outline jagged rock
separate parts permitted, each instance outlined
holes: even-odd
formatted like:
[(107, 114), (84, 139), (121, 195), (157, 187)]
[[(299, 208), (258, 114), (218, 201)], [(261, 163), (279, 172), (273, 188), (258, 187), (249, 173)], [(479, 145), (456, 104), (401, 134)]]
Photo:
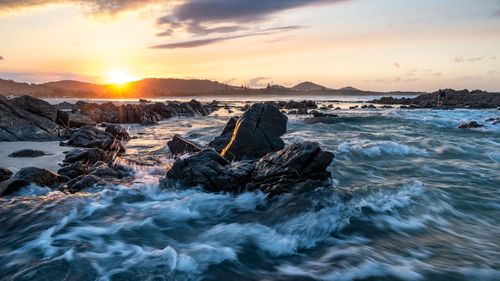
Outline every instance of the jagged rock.
[(300, 108), (296, 110), (291, 110), (287, 113), (289, 114), (300, 115), (305, 115), (309, 114), (309, 113), (308, 109), (304, 108)]
[(7, 156), (12, 157), (40, 157), (45, 155), (47, 154), (42, 151), (34, 149), (24, 149), (12, 153)]
[(267, 193), (271, 196), (289, 192), (300, 192), (328, 186), (331, 174), (326, 170), (334, 157), (333, 153), (322, 150), (317, 143), (307, 142), (299, 144), (293, 144), (278, 152), (269, 154), (257, 161), (253, 160), (242, 161), (230, 163), (222, 157), (213, 149), (205, 149), (184, 159), (178, 159), (161, 182), (161, 187), (173, 187), (177, 181), (184, 187), (200, 186), (208, 191), (217, 192), (221, 191), (238, 193), (247, 190), (260, 190)]
[(126, 129), (119, 125), (113, 124), (106, 124), (105, 127), (106, 127), (105, 131), (111, 134), (115, 139), (127, 141), (130, 140), (130, 136)]
[(483, 125), (476, 122), (476, 121), (472, 121), (468, 123), (463, 123), (459, 125), (459, 128), (463, 129), (478, 128), (483, 127)]
[(291, 100), (293, 101), (289, 101), (285, 106), (286, 109), (316, 109), (318, 108), (317, 103), (311, 100), (305, 101), (307, 100), (301, 101), (295, 101)]
[[(17, 107), (12, 101), (1, 95), (0, 96), (0, 141), (50, 141), (59, 140), (62, 128), (53, 121), (50, 109), (45, 108), (44, 101), (37, 99), (37, 102), (31, 100), (36, 98), (24, 98), (16, 102), (24, 107)], [(44, 115), (38, 115), (34, 112), (42, 112)], [(33, 111), (33, 112), (23, 109), (28, 108)], [(39, 107), (34, 106), (40, 103)], [(20, 102), (24, 100), (25, 102)]]
[(93, 175), (82, 175), (69, 181), (65, 184), (65, 189), (72, 193), (75, 193), (85, 189), (91, 187), (103, 181), (97, 176)]
[(9, 170), (6, 168), (0, 167), (0, 182), (7, 180), (11, 177), (13, 173)]
[(59, 110), (57, 112), (57, 124), (58, 124), (66, 128), (78, 128), (89, 125), (93, 127), (96, 123), (88, 116), (80, 113), (70, 112)]
[(42, 116), (54, 122), (56, 121), (57, 113), (57, 108), (45, 101), (28, 95), (23, 95), (25, 96), (18, 97), (12, 100), (12, 104), (17, 107), (23, 109), (32, 113), (36, 115)]
[(238, 119), (238, 117), (231, 117), (228, 121), (221, 134), (208, 144), (208, 147), (210, 147), (214, 149), (219, 153), (221, 153), (224, 148), (228, 145), (230, 141), (235, 127), (236, 127), (236, 123)]
[(70, 164), (75, 163), (79, 161), (83, 164), (87, 165), (91, 165), (99, 161), (108, 162), (113, 160), (115, 156), (113, 153), (108, 153), (100, 149), (96, 148), (91, 148), (89, 149), (76, 149), (66, 152), (66, 156), (63, 162)]
[(168, 146), (172, 154), (177, 155), (175, 154), (180, 154), (196, 152), (201, 151), (201, 146), (198, 145), (176, 134), (171, 140), (167, 142), (167, 146)]
[(57, 173), (62, 176), (65, 176), (71, 179), (75, 178), (81, 175), (87, 174), (89, 171), (89, 167), (81, 161), (77, 161), (73, 163), (64, 167), (60, 168)]
[(242, 160), (255, 159), (261, 157), (267, 153), (279, 150), (284, 147), (284, 141), (279, 137), (286, 133), (287, 117), (274, 106), (269, 104), (256, 103), (251, 106), (238, 120), (230, 142), (222, 151), (222, 156), (230, 160)]
[(89, 148), (98, 148), (103, 150), (108, 151), (119, 153), (125, 152), (125, 148), (119, 140), (115, 139), (113, 135), (107, 132), (100, 130), (93, 126), (85, 126), (80, 128), (71, 135), (69, 139), (65, 144), (69, 146)]
[(313, 111), (313, 117), (309, 117), (304, 119), (304, 122), (308, 124), (320, 123), (331, 124), (337, 122), (338, 122), (338, 115), (334, 114), (320, 113), (322, 112)]
[(38, 168), (34, 167), (27, 167), (23, 168), (16, 173), (12, 179), (4, 181), (0, 184), (0, 195), (7, 195), (12, 193), (18, 190), (23, 187), (33, 183), (40, 186), (44, 186), (48, 187), (53, 188), (57, 187), (64, 179), (53, 173), (45, 169)]
[(299, 189), (312, 189), (321, 186), (326, 186), (332, 174), (326, 170), (334, 158), (334, 154), (328, 151), (324, 151), (320, 148), (318, 143), (310, 142), (304, 142), (290, 145), (284, 149), (273, 154), (268, 154), (257, 162), (254, 169), (250, 180), (247, 186), (248, 190), (258, 189), (272, 195), (284, 193)]
[(190, 187), (200, 185), (206, 190), (211, 191), (226, 191), (231, 192), (238, 188), (238, 184), (243, 187), (253, 167), (252, 162), (243, 162), (249, 165), (245, 167), (241, 165), (239, 169), (233, 169), (229, 162), (214, 150), (209, 148), (184, 159), (178, 159), (167, 173), (167, 177), (162, 182), (162, 186), (166, 187), (172, 185), (171, 180), (179, 180), (183, 186)]

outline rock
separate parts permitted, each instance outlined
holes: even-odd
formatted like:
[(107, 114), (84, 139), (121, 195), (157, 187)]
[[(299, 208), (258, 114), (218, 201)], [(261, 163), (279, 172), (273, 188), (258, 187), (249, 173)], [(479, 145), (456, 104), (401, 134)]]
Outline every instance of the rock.
[(310, 114), (308, 110), (309, 109), (304, 108), (300, 108), (296, 110), (291, 110), (287, 113), (289, 114), (300, 115), (305, 115)]
[(167, 146), (168, 146), (172, 154), (176, 155), (179, 154), (189, 153), (201, 151), (201, 146), (198, 145), (176, 134), (171, 140), (167, 142)]
[(476, 121), (472, 121), (468, 123), (463, 123), (459, 125), (459, 128), (463, 129), (478, 128), (483, 127), (483, 125), (476, 122)]
[(311, 190), (316, 188), (329, 186), (331, 174), (326, 170), (334, 157), (333, 153), (322, 150), (317, 143), (307, 142), (299, 144), (293, 144), (278, 152), (269, 154), (257, 161), (249, 160), (230, 163), (222, 157), (213, 149), (205, 149), (184, 159), (178, 159), (161, 182), (161, 187), (175, 187), (178, 181), (182, 187), (200, 186), (205, 190), (213, 192), (220, 192), (220, 191), (237, 193), (249, 190), (260, 190), (267, 193), (271, 196), (289, 192), (301, 192)]
[(81, 175), (87, 174), (89, 171), (89, 167), (81, 161), (76, 161), (76, 162), (61, 168), (58, 170), (58, 174), (62, 176), (65, 176), (71, 179), (75, 178)]
[(284, 147), (284, 141), (279, 137), (286, 133), (287, 117), (274, 106), (269, 104), (256, 103), (251, 106), (237, 121), (230, 143), (223, 149), (221, 155), (227, 159), (232, 160), (246, 160), (259, 158), (267, 153), (279, 150)]
[(72, 133), (69, 139), (65, 144), (69, 146), (89, 148), (98, 148), (103, 150), (108, 151), (119, 153), (125, 152), (125, 149), (120, 140), (115, 139), (113, 135), (107, 132), (100, 130), (95, 127), (91, 126), (84, 126), (79, 128), (76, 132)]
[(151, 103), (152, 101), (145, 99), (141, 99), (143, 98), (139, 99), (139, 103)]
[(304, 121), (307, 124), (321, 123), (330, 124), (337, 122), (338, 122), (338, 115), (334, 114), (328, 114), (315, 111), (313, 111), (313, 117), (305, 118)]
[(101, 182), (100, 178), (94, 175), (83, 175), (69, 181), (65, 184), (65, 190), (66, 188), (69, 192), (74, 193), (78, 192), (87, 188), (93, 187), (95, 185)]
[(57, 123), (58, 124), (64, 127), (69, 128), (79, 128), (87, 125), (94, 126), (96, 123), (89, 116), (81, 114), (82, 113), (76, 113), (58, 110)]
[(62, 178), (55, 174), (45, 169), (38, 168), (34, 167), (27, 167), (23, 168), (16, 173), (12, 179), (5, 181), (0, 184), (0, 195), (7, 195), (12, 193), (18, 190), (23, 187), (33, 183), (39, 186), (44, 186), (48, 187), (53, 188), (57, 187), (63, 180)]
[(126, 129), (119, 125), (113, 124), (106, 124), (105, 127), (106, 127), (105, 131), (111, 134), (115, 139), (127, 141), (130, 140), (130, 136)]
[(93, 167), (93, 171), (89, 174), (92, 175), (96, 176), (100, 178), (121, 178), (122, 176), (121, 174), (108, 166), (108, 164), (104, 163), (102, 163), (102, 164), (96, 167)]
[(162, 186), (165, 187), (175, 185), (170, 181), (177, 180), (184, 186), (189, 187), (201, 185), (206, 191), (225, 191), (232, 192), (240, 186), (244, 185), (253, 167), (250, 161), (246, 168), (236, 169), (233, 170), (229, 162), (214, 150), (209, 148), (184, 159), (178, 159), (167, 173), (167, 177), (162, 182)]
[(208, 144), (208, 147), (210, 147), (214, 149), (219, 153), (221, 153), (224, 148), (228, 145), (230, 141), (235, 127), (238, 119), (238, 117), (231, 117), (228, 121), (221, 134)]
[(32, 113), (46, 118), (54, 122), (56, 121), (57, 113), (57, 108), (45, 101), (28, 95), (23, 95), (25, 96), (18, 97), (12, 100), (12, 104), (17, 107), (23, 109)]
[(12, 157), (40, 157), (46, 155), (43, 151), (38, 150), (34, 149), (24, 149), (12, 153), (7, 156)]
[(357, 109), (360, 107), (357, 105), (355, 106), (350, 106), (349, 109)]
[(13, 173), (9, 170), (6, 168), (0, 167), (0, 182), (7, 180), (11, 177)]
[(294, 190), (298, 190), (297, 185), (302, 189), (312, 189), (322, 186), (326, 186), (332, 174), (326, 170), (334, 158), (334, 154), (328, 151), (324, 151), (320, 148), (318, 143), (310, 142), (303, 143), (293, 144), (278, 152), (273, 154), (268, 154), (257, 162), (254, 169), (250, 180), (246, 189), (258, 189), (272, 195), (286, 193)]
[[(52, 141), (59, 140), (62, 130), (63, 129), (50, 118), (56, 118), (57, 113), (54, 107), (54, 117), (51, 112), (50, 105), (47, 106), (44, 101), (33, 98), (24, 98), (17, 101), (17, 104), (23, 106), (21, 107), (16, 106), (14, 102), (1, 95), (0, 96), (0, 141)], [(38, 115), (38, 113), (43, 114), (45, 115)], [(30, 109), (30, 111), (24, 108)], [(34, 99), (38, 101), (33, 101)]]
[(66, 156), (63, 162), (70, 164), (75, 163), (79, 161), (83, 164), (87, 165), (91, 165), (99, 161), (108, 162), (113, 161), (115, 156), (113, 153), (108, 153), (100, 149), (94, 148), (89, 149), (76, 149), (66, 152)]
[(293, 101), (293, 100), (286, 103), (285, 108), (288, 109), (316, 109), (318, 108), (317, 103), (311, 100), (297, 101)]

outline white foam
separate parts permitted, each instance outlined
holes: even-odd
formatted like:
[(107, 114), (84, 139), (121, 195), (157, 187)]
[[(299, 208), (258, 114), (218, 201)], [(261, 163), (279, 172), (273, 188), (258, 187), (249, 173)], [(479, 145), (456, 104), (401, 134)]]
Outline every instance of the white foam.
[(352, 153), (359, 153), (371, 157), (378, 157), (384, 154), (394, 156), (419, 156), (426, 157), (430, 154), (424, 149), (411, 145), (402, 144), (392, 141), (374, 141), (363, 139), (355, 139), (357, 140), (352, 140), (339, 144), (337, 148), (337, 152), (345, 154)]

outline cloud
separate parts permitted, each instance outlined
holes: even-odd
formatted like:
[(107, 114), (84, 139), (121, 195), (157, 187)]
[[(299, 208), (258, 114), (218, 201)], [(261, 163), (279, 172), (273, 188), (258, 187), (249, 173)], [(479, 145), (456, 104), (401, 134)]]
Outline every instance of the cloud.
[(34, 72), (0, 72), (0, 79), (6, 79), (13, 80), (17, 82), (26, 82), (31, 83), (33, 82), (38, 83), (54, 81), (67, 80), (74, 80), (90, 82), (94, 82), (98, 80), (95, 76), (82, 75), (68, 72), (48, 72), (44, 73)]
[(500, 17), (500, 10), (498, 10), (496, 11), (491, 15), (494, 17)]
[(193, 48), (213, 44), (219, 42), (235, 39), (249, 37), (261, 36), (281, 32), (298, 29), (303, 27), (297, 26), (284, 26), (282, 27), (276, 27), (259, 30), (254, 33), (249, 33), (230, 36), (213, 37), (204, 39), (196, 39), (177, 42), (171, 43), (161, 44), (152, 46), (151, 48), (158, 49), (166, 49), (189, 48)]
[(166, 1), (154, 0), (0, 0), (0, 10), (6, 10), (19, 9), (40, 6), (51, 4), (66, 4), (66, 3), (83, 6), (84, 7), (94, 14), (115, 14), (124, 11), (139, 8), (151, 3), (158, 2), (164, 2)]
[(396, 62), (393, 64), (395, 66), (393, 67), (400, 68), (400, 64)]
[(490, 59), (490, 60), (494, 60), (497, 58), (494, 56), (487, 57), (485, 56), (475, 57), (465, 58), (461, 56), (457, 56), (459, 57), (455, 57), (454, 61), (456, 62), (454, 63), (471, 62), (475, 62)]
[(253, 88), (262, 88), (267, 86), (268, 82), (265, 82), (270, 79), (272, 78), (270, 77), (264, 77), (260, 76), (262, 77), (257, 77), (253, 78), (248, 81), (248, 86), (249, 86)]
[(0, 60), (4, 60), (4, 57), (2, 56), (0, 56)]

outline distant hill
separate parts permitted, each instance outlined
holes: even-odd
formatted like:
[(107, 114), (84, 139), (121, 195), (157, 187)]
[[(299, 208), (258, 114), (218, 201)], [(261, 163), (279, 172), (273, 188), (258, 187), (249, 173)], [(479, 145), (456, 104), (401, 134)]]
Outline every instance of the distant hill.
[(345, 91), (356, 92), (360, 92), (362, 91), (358, 89), (351, 86), (348, 86), (338, 89), (340, 91)]
[(320, 91), (327, 90), (329, 89), (323, 86), (312, 82), (306, 81), (304, 82), (302, 82), (292, 87), (291, 90), (296, 91)]

